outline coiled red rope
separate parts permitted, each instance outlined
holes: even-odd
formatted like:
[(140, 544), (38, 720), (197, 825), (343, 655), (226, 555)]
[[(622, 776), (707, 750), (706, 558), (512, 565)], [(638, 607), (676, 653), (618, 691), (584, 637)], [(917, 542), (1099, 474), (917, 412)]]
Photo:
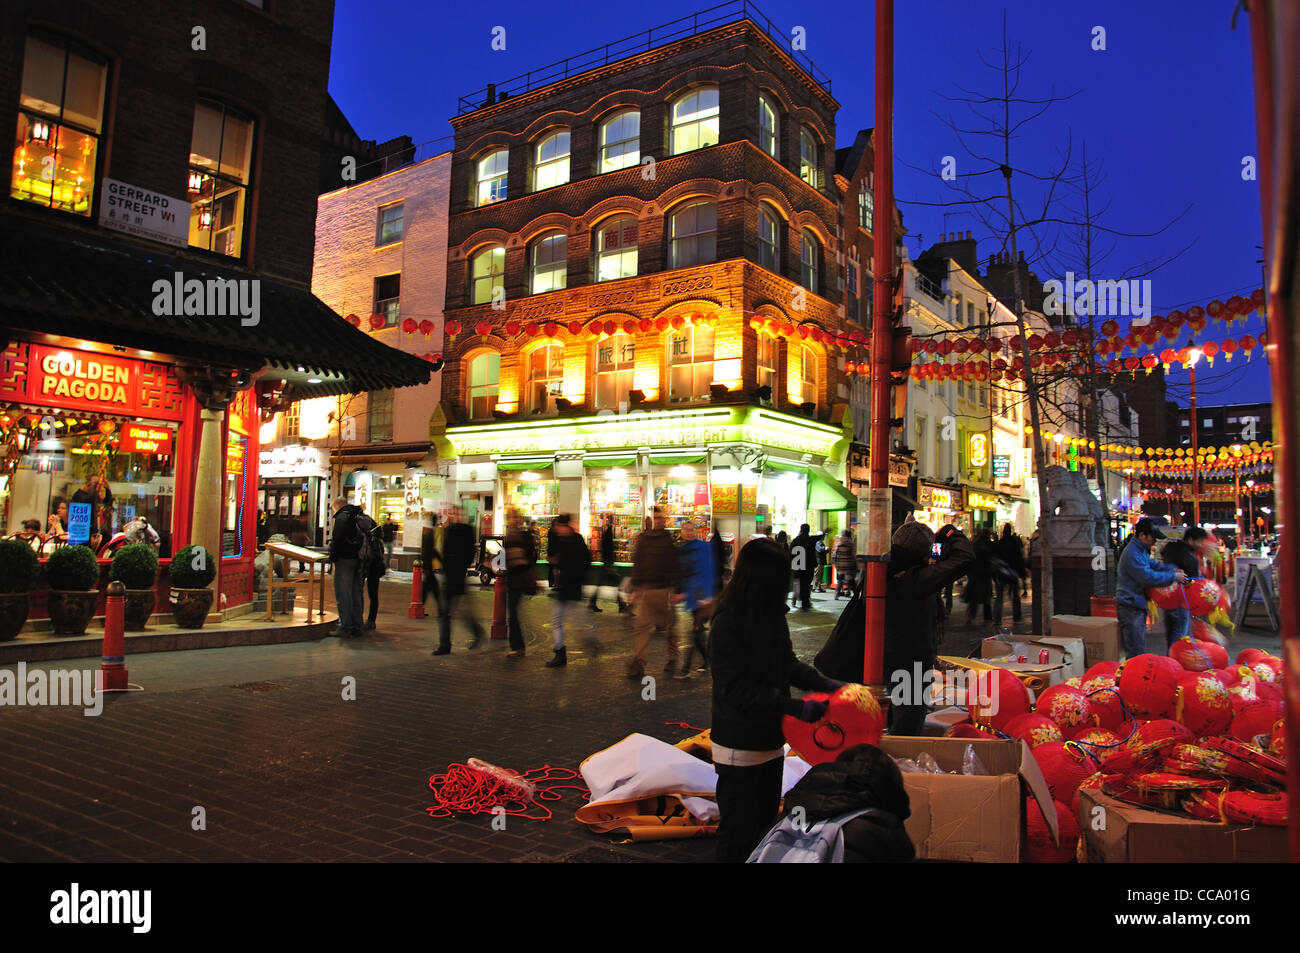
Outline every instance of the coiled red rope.
[(437, 802), (425, 809), (430, 817), (443, 818), (464, 814), (488, 814), (501, 807), (504, 814), (524, 819), (545, 821), (553, 818), (553, 812), (544, 802), (560, 801), (567, 789), (581, 792), (583, 801), (589, 799), (591, 795), (577, 770), (546, 765), (519, 774), (500, 768), (485, 770), (463, 763), (452, 763), (444, 773), (431, 775), (428, 782)]

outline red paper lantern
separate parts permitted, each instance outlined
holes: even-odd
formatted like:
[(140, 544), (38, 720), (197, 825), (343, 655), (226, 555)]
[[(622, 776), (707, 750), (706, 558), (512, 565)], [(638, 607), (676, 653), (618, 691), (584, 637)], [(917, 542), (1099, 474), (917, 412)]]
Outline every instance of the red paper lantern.
[(419, 322), (419, 330), (422, 335), (426, 337), (430, 336), (435, 329), (435, 325), (433, 321), (426, 319)]
[(939, 350), (939, 346), (937, 341), (933, 339), (929, 339), (924, 342), (923, 346), (926, 353), (932, 355), (936, 354)]
[(1172, 348), (1165, 348), (1160, 354), (1160, 361), (1165, 364), (1173, 364), (1177, 359), (1177, 354)]
[(1001, 352), (1003, 345), (1000, 339), (990, 339), (986, 344), (986, 349), (991, 353), (996, 354)]
[(1107, 675), (1098, 675), (1091, 678), (1085, 678), (1082, 689), (1089, 699), (1091, 710), (1096, 719), (1098, 727), (1116, 731), (1126, 718), (1122, 705), (1115, 678)]
[(488, 336), (491, 332), (491, 324), (485, 320), (481, 320), (476, 323), (475, 329), (475, 333), (481, 336)]
[[(608, 319), (603, 322), (602, 328), (606, 335), (614, 335), (618, 329), (618, 323), (612, 319)], [(626, 324), (632, 324), (634, 329), (634, 323), (629, 320)]]
[(1259, 734), (1271, 736), (1275, 723), (1284, 717), (1284, 704), (1279, 701), (1261, 701), (1245, 704), (1233, 717), (1230, 728), (1230, 734), (1241, 741), (1250, 742)]
[(1172, 709), (1177, 685), (1177, 676), (1159, 656), (1148, 653), (1128, 659), (1124, 664), (1118, 683), (1121, 696), (1129, 709), (1140, 716), (1151, 718), (1162, 718)]
[(1103, 335), (1109, 338), (1114, 336), (1119, 333), (1120, 327), (1118, 322), (1113, 319), (1109, 319), (1101, 325), (1101, 330)]
[(1248, 355), (1251, 353), (1258, 343), (1257, 339), (1252, 334), (1247, 334), (1240, 339), (1240, 346)]
[(524, 325), (524, 333), (530, 337), (536, 337), (540, 332), (540, 325), (536, 322), (529, 322)]
[(982, 354), (986, 349), (986, 342), (982, 339), (976, 338), (970, 342), (969, 349), (972, 354)]
[(625, 333), (632, 335), (637, 331), (638, 323), (635, 319), (628, 319), (624, 321), (622, 326)]
[(641, 332), (648, 332), (655, 328), (655, 320), (648, 318), (640, 319), (639, 325)]
[(1053, 331), (1046, 334), (1043, 338), (1043, 345), (1050, 349), (1054, 349), (1060, 346), (1061, 342), (1061, 337), (1055, 332)]
[(1124, 367), (1126, 370), (1133, 371), (1140, 367), (1141, 363), (1139, 358), (1135, 356), (1130, 356), (1124, 359)]
[(790, 716), (784, 716), (782, 725), (786, 740), (797, 754), (810, 764), (819, 764), (833, 761), (843, 750), (858, 744), (877, 745), (884, 730), (884, 716), (879, 704), (866, 687), (855, 683), (843, 686), (830, 696), (820, 693), (805, 695), (805, 699), (828, 702), (826, 712), (818, 722), (811, 724)]
[(1217, 667), (1212, 662), (1209, 654), (1202, 649), (1200, 643), (1193, 640), (1189, 637), (1183, 637), (1174, 642), (1170, 649), (1170, 657), (1176, 660), (1186, 671), (1201, 672)]
[(346, 316), (346, 320), (355, 327), (359, 327), (361, 323), (361, 318), (354, 313), (350, 313)]
[(1185, 588), (1189, 608), (1192, 615), (1197, 616), (1208, 615), (1218, 604), (1223, 591), (1221, 586), (1215, 581), (1207, 579), (1197, 579), (1188, 583)]
[(1013, 738), (1025, 741), (1031, 749), (1041, 744), (1063, 741), (1061, 728), (1051, 719), (1045, 715), (1037, 713), (1027, 713), (1015, 717), (1006, 724), (1003, 731)]
[(1150, 346), (1156, 343), (1160, 336), (1160, 329), (1152, 327), (1145, 330), (1141, 335), (1141, 340), (1144, 345)]
[(1036, 702), (1035, 711), (1048, 717), (1064, 730), (1086, 725), (1095, 725), (1088, 696), (1078, 688), (1063, 684), (1052, 686), (1041, 693)]
[(1225, 316), (1225, 308), (1222, 301), (1215, 299), (1205, 308), (1209, 316), (1219, 320)]
[(1079, 343), (1080, 337), (1079, 333), (1074, 329), (1067, 329), (1062, 336), (1062, 341), (1066, 347), (1072, 347)]
[(1110, 352), (1111, 348), (1110, 342), (1104, 339), (1097, 342), (1094, 348), (1097, 354), (1104, 356)]
[(387, 324), (387, 319), (385, 315), (378, 313), (373, 313), (369, 319), (369, 323), (372, 330), (377, 330), (382, 328)]
[(554, 338), (559, 332), (560, 328), (557, 322), (546, 322), (543, 328), (544, 333), (549, 337)]
[(683, 327), (685, 322), (682, 316), (678, 315), (673, 317), (671, 320), (671, 325), (675, 330), (679, 330)]
[(1098, 769), (1098, 764), (1089, 755), (1083, 747), (1075, 743), (1050, 742), (1032, 749), (1033, 756), (1037, 762), (1054, 800), (1069, 802), (1078, 786)]
[(1238, 344), (1236, 340), (1230, 338), (1223, 341), (1221, 349), (1227, 359), (1230, 361), (1233, 355), (1238, 349)]
[(1037, 350), (1043, 347), (1044, 340), (1041, 336), (1035, 333), (1030, 335), (1028, 339), (1028, 343), (1031, 350)]
[(973, 721), (1001, 731), (1009, 721), (1018, 715), (1029, 713), (1031, 709), (1029, 693), (1022, 681), (1006, 668), (968, 672), (968, 684), (973, 684), (974, 698), (967, 698)]
[(461, 322), (454, 320), (446, 322), (445, 328), (444, 328), (446, 335), (454, 339), (462, 330)]
[(412, 318), (403, 319), (402, 326), (403, 332), (409, 335), (413, 334), (418, 327), (417, 322)]
[(1185, 725), (1195, 736), (1216, 735), (1226, 731), (1232, 719), (1232, 709), (1226, 687), (1209, 672), (1190, 671), (1179, 677), (1174, 719)]
[(1247, 313), (1246, 308), (1246, 300), (1238, 295), (1232, 295), (1226, 303), (1226, 310), (1234, 315), (1243, 315)]
[(939, 350), (942, 355), (946, 356), (952, 353), (954, 345), (950, 339), (944, 339), (939, 346)]
[(1181, 329), (1170, 326), (1163, 327), (1163, 334), (1166, 339), (1172, 340), (1177, 338), (1181, 333)]
[(1147, 354), (1142, 357), (1141, 362), (1143, 367), (1149, 369), (1153, 369), (1159, 362), (1158, 358), (1153, 354)]

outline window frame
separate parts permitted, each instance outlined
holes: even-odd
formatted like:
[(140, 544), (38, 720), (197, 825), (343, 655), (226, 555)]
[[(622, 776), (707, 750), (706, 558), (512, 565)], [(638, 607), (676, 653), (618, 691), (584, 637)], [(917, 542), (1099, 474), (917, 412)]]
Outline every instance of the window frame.
[[(639, 273), (639, 220), (636, 215), (630, 213), (615, 215), (601, 222), (596, 229), (596, 239), (593, 244), (595, 258), (593, 270), (595, 283), (633, 277)], [(630, 247), (622, 245), (617, 249), (612, 251), (603, 247), (607, 230), (620, 228), (620, 241), (624, 234), (625, 225), (620, 227), (620, 223), (630, 223), (635, 235), (636, 240)], [(608, 258), (616, 258), (623, 262), (630, 254), (633, 270), (629, 273), (622, 273), (623, 269), (619, 268), (620, 274), (602, 277), (602, 263)]]
[[(640, 125), (641, 113), (639, 109), (631, 108), (617, 111), (605, 119), (599, 127), (597, 156), (598, 174), (618, 171), (640, 165)], [(636, 130), (635, 135), (612, 141), (607, 139), (607, 131), (615, 123), (629, 116), (636, 116)], [(635, 143), (635, 149), (622, 151), (616, 159), (610, 159), (609, 150), (613, 147), (624, 146), (628, 143)], [(615, 160), (622, 163), (617, 165), (612, 164)]]
[[(820, 188), (819, 178), (820, 168), (820, 144), (818, 139), (809, 127), (805, 125), (800, 129), (800, 155), (799, 176), (802, 181), (814, 188)], [(809, 159), (809, 151), (811, 155), (811, 163)]]
[[(767, 268), (777, 274), (781, 274), (781, 252), (780, 248), (781, 226), (782, 219), (767, 204), (760, 204), (759, 210), (758, 233), (758, 265)], [(772, 225), (772, 239), (770, 243), (764, 240), (763, 229), (765, 219)], [(764, 261), (764, 248), (768, 248), (771, 259), (770, 265)]]
[[(571, 179), (571, 130), (567, 127), (554, 128), (537, 141), (532, 150), (533, 166), (532, 171), (531, 192), (538, 192), (568, 184)], [(563, 138), (563, 153), (558, 152), (549, 159), (542, 159), (542, 151), (549, 144), (557, 141)], [(556, 172), (556, 181), (544, 185), (540, 180), (544, 171), (548, 172), (552, 169), (560, 170), (562, 166), (562, 171)]]
[[(780, 118), (773, 101), (766, 93), (759, 93), (758, 146), (762, 152), (779, 161), (779, 138)], [(771, 118), (770, 127), (765, 127), (764, 120), (769, 114)], [(764, 140), (770, 140), (770, 144)]]
[[(468, 362), (466, 377), (466, 410), (471, 420), (483, 420), (492, 419), (500, 394), (500, 352), (485, 350), (471, 356)], [(476, 366), (483, 360), (487, 361), (487, 369), (484, 375), (484, 382), (476, 384), (474, 379)], [(486, 413), (480, 414), (476, 413), (475, 401), (479, 399), (487, 401)]]
[[(490, 304), (493, 299), (493, 288), (498, 287), (504, 287), (506, 248), (501, 244), (486, 245), (471, 253), (468, 259), (468, 276), (470, 304)], [(490, 268), (485, 275), (475, 275), (475, 263), (496, 251), (500, 251), (500, 271), (495, 271)], [(485, 280), (489, 281), (494, 277), (499, 277), (500, 281), (496, 284), (488, 284), (487, 297), (480, 300), (478, 292), (480, 282)]]
[[(541, 294), (567, 288), (567, 231), (551, 229), (543, 232), (534, 237), (527, 245), (528, 286), (529, 294)], [(553, 244), (557, 238), (562, 245), (562, 251), (558, 259), (549, 260), (544, 266), (546, 275), (558, 275), (558, 281), (545, 288), (538, 288), (539, 266), (538, 258), (543, 248), (549, 244)]]
[[(241, 260), (244, 256), (252, 226), (250, 196), (254, 188), (253, 174), (258, 143), (258, 125), (255, 117), (223, 101), (206, 96), (198, 96), (195, 100), (195, 118), (197, 124), (198, 110), (201, 105), (221, 112), (220, 144), (215, 169), (210, 169), (193, 162), (194, 148), (193, 128), (187, 173), (188, 177), (201, 176), (198, 198), (190, 199), (191, 214), (197, 209), (200, 222), (197, 230), (209, 232), (207, 247), (189, 242), (187, 247)], [(221, 171), (227, 164), (225, 160), (226, 125), (229, 118), (248, 124), (248, 136), (246, 182)], [(213, 247), (219, 234), (226, 232), (228, 228), (218, 228), (217, 215), (217, 202), (233, 192), (239, 192), (237, 217), (240, 246), (232, 252), (219, 250)], [(203, 226), (202, 196), (211, 183), (212, 195), (206, 201), (209, 225)], [(230, 187), (220, 196), (216, 195), (217, 185), (212, 183), (221, 183)], [(192, 187), (188, 194), (194, 194)]]
[[(392, 442), (394, 438), (393, 430), (394, 422), (394, 389), (389, 389), (370, 391), (367, 398), (367, 443), (377, 443)], [(376, 435), (376, 420), (378, 416), (382, 428), (385, 417), (387, 430)]]
[[(592, 363), (594, 378), (594, 410), (609, 409), (618, 411), (621, 402), (628, 400), (627, 394), (635, 388), (635, 357), (636, 343), (635, 336), (620, 330), (613, 335), (593, 343)], [(625, 353), (611, 362), (608, 369), (602, 370), (599, 351), (603, 345), (617, 349), (631, 347), (630, 357)], [(612, 387), (613, 401), (603, 395)]]
[(801, 239), (800, 272), (801, 283), (808, 292), (819, 295), (820, 267), (820, 243), (812, 230), (804, 227), (800, 232)]
[[(377, 276), (373, 279), (372, 288), (372, 314), (383, 314), (386, 319), (385, 328), (397, 326), (400, 322), (401, 278), (401, 272), (387, 275)], [(396, 279), (398, 294), (380, 298), (381, 290), (380, 282), (388, 279)]]
[[(668, 109), (669, 133), (669, 156), (676, 156), (717, 145), (720, 140), (720, 87), (716, 84), (704, 84), (687, 90), (671, 101)], [(698, 111), (690, 115), (699, 117), (679, 122), (677, 116), (680, 105), (710, 92), (715, 101), (712, 106), (706, 107), (702, 114)], [(688, 129), (695, 129), (695, 140), (697, 144), (687, 148), (682, 147), (681, 136)], [(700, 135), (699, 131), (708, 127), (710, 118), (712, 121), (714, 141), (708, 143), (706, 135)]]
[[(473, 188), (471, 198), (474, 207), (479, 208), (505, 201), (508, 197), (509, 169), (509, 148), (500, 146), (482, 153), (474, 162)], [(487, 178), (483, 178), (483, 164), (499, 155), (504, 155), (504, 169), (499, 174), (495, 174)], [(489, 187), (485, 197), (484, 188), (485, 184)]]
[(818, 395), (819, 385), (818, 363), (816, 351), (806, 344), (800, 344), (799, 364), (801, 404), (812, 403), (815, 407), (819, 405)]
[[(667, 230), (669, 242), (669, 269), (673, 270), (713, 263), (717, 262), (717, 202), (711, 199), (703, 199), (699, 201), (689, 201), (673, 209), (669, 214), (669, 226)], [(705, 231), (694, 231), (680, 235), (676, 233), (678, 220), (689, 211), (706, 206), (712, 210), (712, 228)], [(700, 254), (699, 249), (705, 236), (711, 236), (712, 253), (706, 257)], [(683, 261), (679, 250), (687, 247), (694, 248), (692, 261)], [(697, 224), (699, 212), (696, 216)]]
[[(709, 398), (716, 357), (716, 335), (713, 327), (705, 323), (690, 323), (677, 330), (669, 330), (665, 349), (668, 371), (668, 401), (670, 405), (689, 403)], [(692, 393), (688, 396), (679, 396), (676, 389), (677, 380), (674, 369), (689, 367)], [(687, 350), (690, 360), (677, 360), (673, 345), (673, 338), (679, 335), (686, 335), (688, 340)], [(698, 344), (700, 331), (707, 331), (709, 338), (707, 358), (703, 357)], [(697, 386), (704, 375), (708, 375), (702, 387)]]
[[(404, 238), (404, 200), (379, 206), (377, 210), (377, 220), (375, 242), (375, 247), (379, 248), (402, 242)], [(398, 235), (394, 238), (384, 239), (385, 225), (391, 225), (391, 220), (385, 221), (385, 213), (390, 212), (395, 209), (400, 213), (397, 218), (398, 228)]]
[[(775, 395), (778, 383), (779, 351), (779, 340), (777, 336), (765, 330), (757, 330), (756, 363), (756, 387), (770, 386)], [(764, 351), (770, 348), (770, 364), (764, 364)]]
[[(526, 416), (548, 416), (556, 410), (554, 398), (563, 396), (565, 346), (559, 342), (550, 342), (531, 349), (524, 356), (524, 380), (526, 391), (526, 405), (524, 409)], [(541, 377), (536, 376), (534, 362), (544, 354), (547, 364), (543, 369), (547, 372)], [(538, 385), (545, 386), (539, 403)], [(555, 358), (555, 367), (550, 367), (550, 361)]]

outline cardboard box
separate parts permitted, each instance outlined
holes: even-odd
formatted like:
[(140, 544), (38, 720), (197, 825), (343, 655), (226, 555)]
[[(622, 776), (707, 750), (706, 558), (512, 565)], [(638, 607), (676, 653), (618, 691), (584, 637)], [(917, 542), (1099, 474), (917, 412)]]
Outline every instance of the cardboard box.
[[(1051, 636), (1029, 636), (1010, 643), (997, 639), (986, 639), (981, 644), (982, 660), (1013, 671), (1035, 691), (1063, 682), (1072, 677), (1082, 677), (1086, 669), (1084, 642), (1079, 638)], [(1038, 661), (1042, 649), (1048, 650), (1048, 660), (1045, 664)], [(1029, 660), (1023, 664), (1013, 660), (1023, 653)]]
[(1052, 620), (1052, 638), (1077, 638), (1084, 642), (1085, 669), (1101, 661), (1120, 661), (1121, 651), (1118, 620), (1113, 617), (1069, 615), (1053, 615)]
[(893, 757), (914, 759), (928, 751), (945, 771), (960, 771), (967, 745), (973, 745), (979, 758), (990, 774), (981, 776), (904, 773), (903, 778), (910, 801), (911, 814), (904, 824), (920, 859), (968, 862), (1018, 862), (1025, 859), (1027, 849), (1025, 788), (1047, 809), (1043, 812), (1054, 832), (1056, 819), (1047, 786), (1027, 745), (1020, 741), (978, 740), (896, 736), (883, 736), (879, 747)]
[(1081, 791), (1082, 823), (1086, 863), (1134, 863), (1143, 862), (1176, 863), (1288, 862), (1287, 828), (1262, 826), (1250, 827), (1226, 825), (1146, 809), (1126, 804), (1092, 789)]

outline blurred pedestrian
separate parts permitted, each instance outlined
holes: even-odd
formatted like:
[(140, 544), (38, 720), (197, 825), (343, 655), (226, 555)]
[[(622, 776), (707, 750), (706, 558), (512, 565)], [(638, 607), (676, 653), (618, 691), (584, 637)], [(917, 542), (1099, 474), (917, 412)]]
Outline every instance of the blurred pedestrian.
[[(442, 561), (437, 535), (439, 516), (433, 513), (430, 517), (430, 525), (423, 528), (421, 538), (422, 587), (421, 604), (426, 606), (428, 597), (431, 593), (435, 601), (435, 609), (438, 614), (442, 615), (442, 600), (439, 589), (439, 585), (435, 570)], [(447, 578), (450, 584), (450, 572)]]
[(677, 552), (671, 536), (666, 530), (666, 518), (662, 507), (655, 505), (652, 511), (652, 528), (643, 532), (636, 541), (632, 559), (631, 585), (636, 593), (637, 607), (634, 628), (634, 654), (627, 671), (628, 678), (639, 679), (644, 676), (648, 645), (652, 629), (661, 628), (666, 629), (667, 659), (664, 671), (670, 673), (677, 669), (679, 659), (674, 604), (681, 600), (681, 569)]
[(533, 533), (527, 532), (517, 511), (512, 509), (507, 516), (507, 533), (503, 542), (506, 558), (507, 624), (510, 650), (506, 654), (510, 657), (521, 657), (526, 653), (519, 613), (523, 596), (536, 593), (540, 587), (536, 572), (538, 555)]
[(800, 526), (800, 532), (790, 544), (791, 568), (798, 587), (798, 598), (802, 601), (801, 611), (812, 611), (811, 596), (818, 557), (816, 549), (816, 538), (811, 536), (809, 524), (805, 523)]
[(855, 542), (851, 530), (846, 528), (835, 543), (832, 558), (837, 582), (835, 598), (838, 600), (844, 593), (851, 592), (856, 582), (857, 567)]
[(572, 526), (568, 514), (560, 514), (551, 525), (554, 535), (548, 555), (556, 590), (552, 606), (552, 623), (554, 647), (554, 657), (546, 663), (546, 667), (564, 667), (567, 663), (564, 623), (571, 605), (581, 601), (585, 579), (590, 565), (590, 551), (584, 539)]
[(705, 635), (705, 624), (711, 614), (714, 598), (718, 593), (712, 547), (699, 536), (699, 526), (692, 520), (688, 520), (682, 527), (678, 551), (681, 564), (685, 607), (692, 617), (692, 633), (683, 664), (677, 674), (678, 678), (689, 678), (694, 655), (698, 651), (701, 663), (701, 671), (708, 670), (709, 650)]
[(730, 552), (732, 548), (724, 541), (718, 525), (715, 521), (709, 542), (713, 553), (715, 576), (715, 592), (721, 592), (729, 572)]
[(377, 616), (379, 605), (379, 583), (388, 570), (387, 550), (384, 545), (383, 526), (375, 523), (371, 520), (367, 550), (367, 562), (365, 568), (365, 575), (368, 600), (368, 612), (364, 630), (371, 631), (376, 628)]
[(991, 608), (993, 568), (990, 561), (994, 554), (988, 530), (980, 530), (977, 534), (974, 546), (975, 559), (968, 572), (964, 599), (967, 604), (967, 624), (973, 623), (978, 609), (983, 609), (983, 621), (987, 623), (992, 621), (992, 612)]
[(441, 557), (446, 576), (446, 584), (439, 606), (439, 644), (433, 655), (448, 655), (451, 650), (451, 626), (452, 616), (458, 603), (462, 608), (462, 618), (469, 626), (473, 634), (468, 647), (472, 650), (479, 645), (483, 635), (482, 627), (473, 613), (471, 601), (467, 599), (467, 576), (475, 556), (474, 529), (464, 522), (460, 507), (452, 507), (446, 514)]
[(589, 606), (590, 611), (603, 612), (597, 604), (597, 596), (602, 585), (614, 586), (619, 613), (627, 611), (629, 605), (623, 600), (619, 585), (619, 578), (615, 563), (615, 548), (616, 536), (614, 516), (607, 513), (604, 525), (600, 531), (600, 542), (601, 568), (597, 576)]

